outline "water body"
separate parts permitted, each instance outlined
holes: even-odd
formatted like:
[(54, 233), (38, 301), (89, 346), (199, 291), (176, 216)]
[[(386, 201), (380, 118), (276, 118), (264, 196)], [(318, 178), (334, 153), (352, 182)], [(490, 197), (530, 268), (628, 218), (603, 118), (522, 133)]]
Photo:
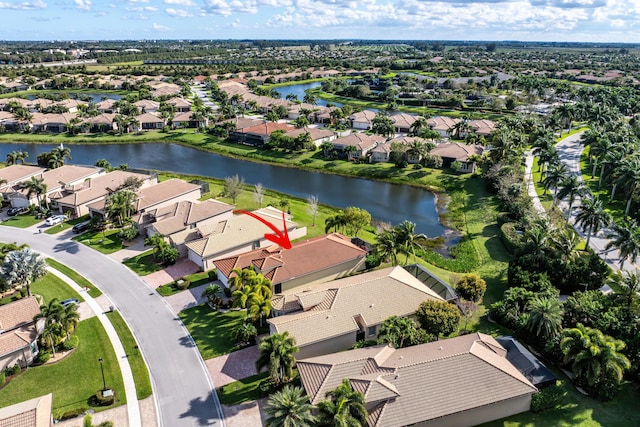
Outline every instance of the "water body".
[[(306, 90), (316, 88), (321, 86), (321, 82), (311, 82), (313, 83), (298, 84), (294, 84), (285, 86), (281, 86), (273, 88), (281, 94), (281, 99), (286, 99), (287, 94), (293, 94), (297, 96), (298, 100), (302, 102), (304, 98)], [(318, 98), (316, 104), (316, 105), (321, 106), (327, 106), (328, 101)], [(335, 102), (331, 103), (338, 107), (343, 106), (343, 104)]]
[[(122, 95), (115, 94), (109, 93), (76, 93), (78, 99), (87, 96), (91, 97), (92, 101), (95, 103), (101, 102), (103, 97), (109, 99), (118, 100), (122, 99)], [(39, 96), (35, 95), (29, 95), (26, 97), (30, 100), (34, 100)], [(69, 92), (70, 98), (74, 98), (74, 92)]]
[[(431, 192), (407, 186), (307, 171), (234, 159), (173, 144), (151, 143), (152, 144), (70, 145), (73, 164), (93, 165), (98, 159), (107, 159), (113, 166), (125, 163), (132, 167), (199, 175), (222, 179), (237, 174), (248, 184), (260, 183), (266, 188), (303, 198), (313, 195), (318, 196), (320, 202), (342, 208), (353, 206), (365, 209), (371, 213), (372, 217), (395, 225), (405, 220), (409, 220), (416, 223), (416, 231), (434, 237), (442, 235), (445, 229), (439, 222), (439, 217), (437, 213), (435, 195)], [(21, 144), (0, 144), (0, 159), (5, 159), (9, 152), (17, 150), (29, 152), (29, 161), (35, 162), (38, 154), (52, 149), (55, 145)]]

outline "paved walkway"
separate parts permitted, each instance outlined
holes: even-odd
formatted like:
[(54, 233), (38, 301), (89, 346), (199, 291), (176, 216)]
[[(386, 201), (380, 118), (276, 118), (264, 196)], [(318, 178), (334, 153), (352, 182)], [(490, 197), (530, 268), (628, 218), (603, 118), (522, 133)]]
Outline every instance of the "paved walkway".
[(179, 260), (173, 265), (167, 267), (162, 270), (158, 271), (142, 277), (145, 283), (146, 283), (154, 289), (158, 287), (172, 282), (183, 277), (197, 272), (200, 270), (198, 266), (188, 259), (182, 259)]
[(525, 172), (525, 179), (527, 187), (527, 191), (532, 201), (533, 206), (536, 211), (540, 217), (546, 217), (547, 213), (540, 200), (537, 194), (533, 177), (533, 170), (534, 156), (532, 150), (531, 150), (526, 153)]
[(130, 258), (134, 257), (152, 248), (150, 247), (145, 247), (144, 243), (144, 239), (142, 236), (138, 236), (124, 248), (108, 255), (111, 258), (119, 262), (123, 262)]
[[(204, 303), (207, 300), (201, 296), (203, 291), (209, 285), (207, 284), (183, 291), (165, 298), (166, 302), (171, 306), (173, 310), (177, 313), (185, 309)], [(215, 379), (213, 383), (219, 386)]]
[(117, 333), (102, 308), (95, 299), (86, 292), (76, 283), (67, 276), (61, 272), (52, 268), (47, 269), (72, 287), (76, 292), (81, 293), (86, 302), (82, 303), (88, 305), (98, 318), (105, 330), (113, 347), (116, 354), (123, 379), (127, 404), (127, 417), (129, 426), (142, 426), (140, 410), (138, 404), (136, 390), (132, 372), (126, 353)]

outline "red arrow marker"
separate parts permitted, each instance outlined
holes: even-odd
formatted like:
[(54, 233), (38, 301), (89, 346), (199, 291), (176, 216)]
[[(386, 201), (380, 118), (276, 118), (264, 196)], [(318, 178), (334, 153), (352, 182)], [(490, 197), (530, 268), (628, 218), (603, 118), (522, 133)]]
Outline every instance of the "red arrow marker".
[(251, 212), (243, 210), (235, 210), (234, 213), (241, 214), (245, 214), (250, 216), (258, 220), (273, 230), (275, 234), (264, 233), (264, 236), (266, 239), (280, 246), (285, 249), (291, 249), (292, 245), (288, 235), (284, 210), (282, 214), (284, 233), (280, 231), (277, 227), (270, 222)]

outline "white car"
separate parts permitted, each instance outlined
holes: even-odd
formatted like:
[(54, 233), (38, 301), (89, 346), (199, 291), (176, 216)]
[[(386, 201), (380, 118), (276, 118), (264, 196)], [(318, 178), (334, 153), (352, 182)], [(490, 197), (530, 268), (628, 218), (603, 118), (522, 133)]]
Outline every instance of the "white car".
[(67, 219), (65, 215), (55, 215), (50, 217), (45, 220), (45, 225), (51, 226), (54, 225), (59, 224), (63, 222)]

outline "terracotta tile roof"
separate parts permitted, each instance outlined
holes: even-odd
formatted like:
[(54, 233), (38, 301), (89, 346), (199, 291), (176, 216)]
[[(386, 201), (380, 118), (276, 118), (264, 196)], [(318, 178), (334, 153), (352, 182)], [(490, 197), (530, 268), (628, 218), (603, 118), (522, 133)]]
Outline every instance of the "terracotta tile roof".
[(488, 135), (492, 133), (496, 126), (496, 122), (489, 120), (470, 120), (467, 124), (479, 135)]
[[(97, 175), (103, 172), (102, 168), (70, 165), (64, 165), (58, 168), (48, 170), (42, 174), (42, 178), (44, 178), (44, 184), (46, 184), (48, 192), (61, 189), (65, 186), (77, 181), (89, 178)], [(22, 192), (26, 195), (26, 190)]]
[[(218, 254), (228, 254), (231, 250), (244, 247), (253, 242), (264, 239), (264, 233), (274, 233), (271, 229), (262, 223), (246, 215), (236, 215), (231, 218), (216, 224), (207, 225), (199, 228), (203, 238), (193, 241), (187, 243), (187, 247), (198, 255), (203, 258), (209, 258)], [(282, 219), (272, 214), (266, 208), (252, 212), (269, 221), (272, 221), (280, 231), (284, 231), (282, 224)], [(288, 233), (297, 228), (297, 224), (287, 219), (286, 226)], [(228, 271), (229, 274), (236, 267), (231, 267)], [(221, 260), (224, 263), (231, 263), (235, 261), (229, 260), (225, 262)]]
[(232, 119), (225, 120), (220, 123), (233, 123), (236, 127), (236, 131), (239, 131), (250, 128), (259, 124), (263, 121), (249, 118), (234, 118)]
[(167, 103), (174, 106), (179, 108), (190, 107), (192, 106), (192, 102), (190, 100), (179, 97), (175, 97), (167, 101)]
[(294, 244), (291, 249), (285, 250), (275, 245), (269, 248), (259, 249), (232, 257), (219, 260), (214, 262), (219, 272), (228, 277), (233, 269), (242, 269), (254, 264), (264, 276), (270, 278), (274, 284), (280, 284), (292, 279), (307, 275), (351, 260), (360, 259), (366, 256), (367, 252), (351, 243), (348, 238), (337, 233), (328, 234)]
[(297, 365), (304, 386), (311, 398), (311, 403), (315, 404), (324, 398), (326, 392), (336, 387), (344, 378), (348, 378), (357, 389), (364, 390), (367, 405), (373, 409), (368, 419), (368, 425), (390, 427), (410, 425), (485, 406), (533, 393), (538, 390), (504, 357), (506, 352), (492, 337), (478, 333), (395, 350), (390, 346), (377, 346), (332, 354), (298, 361)]
[(364, 110), (353, 114), (349, 117), (352, 121), (363, 122), (372, 122), (374, 118), (375, 118), (377, 113), (373, 111), (368, 110)]
[(193, 114), (192, 110), (187, 112), (177, 113), (172, 120), (172, 123), (183, 122), (188, 122), (193, 120)]
[(87, 118), (81, 122), (85, 124), (100, 125), (112, 125), (115, 117), (116, 117), (116, 113), (102, 113), (97, 116)]
[(456, 142), (439, 143), (435, 148), (430, 151), (430, 154), (448, 158), (452, 158), (465, 163), (471, 155), (482, 155), (484, 150), (483, 146), (470, 144), (469, 145)]
[[(360, 330), (359, 322), (366, 327), (380, 324), (390, 316), (409, 316), (414, 314), (420, 303), (426, 300), (443, 300), (438, 295), (401, 267), (397, 266), (353, 276), (329, 282), (299, 287), (275, 299), (285, 299), (274, 306), (282, 306), (293, 300), (298, 300), (298, 310), (305, 310), (272, 318), (268, 320), (278, 333), (286, 331), (295, 338), (298, 345), (303, 346)], [(286, 306), (290, 309), (296, 306), (290, 303)]]
[(260, 135), (264, 135), (268, 136), (272, 133), (277, 130), (282, 130), (286, 132), (290, 131), (296, 128), (286, 123), (266, 122), (261, 123), (251, 127), (242, 129), (237, 132), (248, 134)]
[(135, 101), (134, 105), (141, 109), (150, 110), (157, 110), (159, 107), (159, 102), (144, 99), (136, 102)]
[(53, 396), (52, 393), (18, 403), (4, 408), (0, 408), (0, 426), (5, 427), (50, 427), (52, 424), (52, 402)]
[(27, 297), (6, 305), (0, 306), (0, 332), (14, 329), (33, 322), (34, 316), (40, 313), (40, 307), (35, 297)]
[(414, 115), (405, 113), (399, 113), (390, 116), (394, 126), (399, 127), (406, 128), (410, 128), (413, 123), (417, 120), (419, 116)]

